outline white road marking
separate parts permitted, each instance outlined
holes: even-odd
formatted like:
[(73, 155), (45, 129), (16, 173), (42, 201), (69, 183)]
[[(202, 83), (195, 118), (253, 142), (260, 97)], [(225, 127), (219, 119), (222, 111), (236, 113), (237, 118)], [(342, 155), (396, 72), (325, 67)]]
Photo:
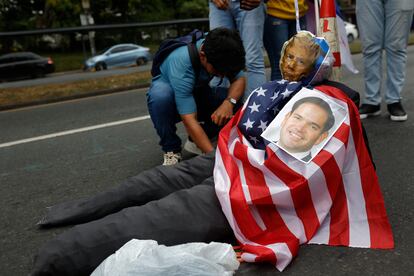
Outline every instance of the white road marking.
[(3, 148), (12, 146), (25, 143), (48, 139), (62, 136), (89, 131), (97, 129), (109, 127), (124, 124), (145, 120), (150, 118), (149, 114), (144, 116), (136, 117), (128, 119), (117, 121), (86, 127), (75, 129), (59, 132), (49, 134), (30, 138), (14, 141), (9, 142), (0, 144), (0, 148)]

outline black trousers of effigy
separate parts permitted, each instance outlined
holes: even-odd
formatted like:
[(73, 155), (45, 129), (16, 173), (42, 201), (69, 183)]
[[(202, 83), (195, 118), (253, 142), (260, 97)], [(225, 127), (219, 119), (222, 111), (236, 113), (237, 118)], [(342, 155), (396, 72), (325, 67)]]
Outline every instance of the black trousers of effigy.
[(35, 257), (32, 275), (88, 275), (107, 257), (131, 239), (152, 239), (166, 245), (173, 245), (190, 242), (229, 241), (233, 236), (232, 231), (222, 211), (215, 193), (212, 175), (214, 164), (214, 152), (185, 161), (175, 166), (160, 166), (142, 173), (129, 179), (116, 188), (89, 198), (64, 203), (48, 208), (45, 217), (38, 223), (42, 227), (47, 227), (59, 225), (72, 224), (89, 221), (71, 228), (48, 242), (41, 248)]

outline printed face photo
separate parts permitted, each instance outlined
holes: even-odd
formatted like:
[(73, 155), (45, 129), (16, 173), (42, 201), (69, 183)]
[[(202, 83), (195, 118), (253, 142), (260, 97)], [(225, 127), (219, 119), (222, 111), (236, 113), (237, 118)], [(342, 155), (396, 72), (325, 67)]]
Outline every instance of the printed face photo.
[(325, 130), (325, 126), (328, 122), (328, 112), (316, 104), (307, 102), (303, 102), (297, 109), (286, 114), (281, 124), (280, 138), (278, 142), (280, 146), (293, 153), (309, 151), (313, 146), (321, 143), (328, 135), (328, 130)]
[(262, 137), (281, 148), (290, 155), (303, 162), (307, 163), (311, 161), (313, 157), (317, 155), (343, 122), (347, 114), (346, 108), (321, 92), (314, 89), (302, 88), (286, 105), (269, 125), (267, 129), (262, 133)]

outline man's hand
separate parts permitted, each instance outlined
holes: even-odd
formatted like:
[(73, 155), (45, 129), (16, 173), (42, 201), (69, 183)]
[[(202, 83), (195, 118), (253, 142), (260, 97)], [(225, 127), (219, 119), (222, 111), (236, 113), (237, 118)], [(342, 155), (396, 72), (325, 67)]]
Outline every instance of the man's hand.
[(261, 1), (262, 0), (240, 0), (240, 8), (244, 10), (251, 10), (259, 6)]
[(189, 114), (185, 114), (181, 115), (181, 118), (184, 125), (186, 129), (188, 134), (192, 139), (197, 146), (199, 148), (200, 148), (203, 153), (207, 153), (213, 150), (214, 150), (214, 148), (205, 132), (199, 124), (197, 120), (196, 113), (193, 113)]
[[(216, 124), (220, 126), (225, 124), (226, 122), (232, 118), (233, 114), (233, 104), (227, 99), (223, 101), (223, 102), (214, 112), (211, 116), (212, 121)], [(245, 85), (246, 81), (244, 76), (240, 77), (232, 82), (229, 87), (227, 96), (230, 98), (236, 99), (237, 101), (241, 100), (245, 89)]]
[(218, 9), (225, 10), (229, 7), (229, 1), (231, 0), (212, 0), (212, 1)]
[(215, 111), (211, 116), (212, 121), (216, 124), (220, 126), (223, 125), (229, 121), (233, 115), (233, 104), (231, 103), (227, 100), (225, 100)]

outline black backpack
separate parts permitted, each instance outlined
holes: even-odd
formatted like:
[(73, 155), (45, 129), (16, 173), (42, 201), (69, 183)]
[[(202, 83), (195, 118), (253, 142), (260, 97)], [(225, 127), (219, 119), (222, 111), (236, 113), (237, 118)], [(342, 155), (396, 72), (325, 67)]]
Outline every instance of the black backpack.
[(165, 40), (161, 42), (160, 46), (154, 56), (151, 71), (151, 75), (154, 77), (160, 75), (160, 67), (163, 62), (168, 56), (172, 51), (179, 47), (187, 45), (191, 61), (196, 77), (197, 78), (199, 74), (201, 65), (196, 45), (196, 41), (204, 37), (204, 33), (196, 28), (188, 34), (183, 36), (182, 36)]

